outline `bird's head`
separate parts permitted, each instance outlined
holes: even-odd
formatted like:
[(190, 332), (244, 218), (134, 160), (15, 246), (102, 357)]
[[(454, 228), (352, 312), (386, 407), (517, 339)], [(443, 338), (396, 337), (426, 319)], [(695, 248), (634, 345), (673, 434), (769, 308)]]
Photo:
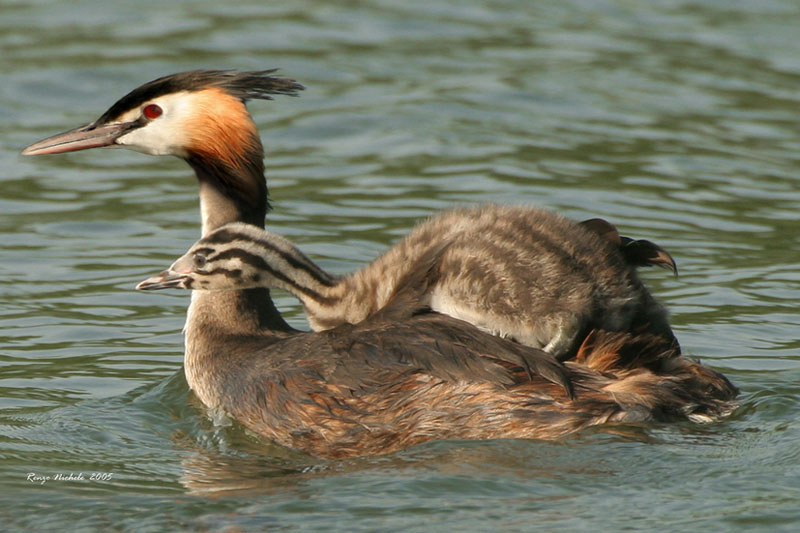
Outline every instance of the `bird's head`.
[(218, 70), (197, 70), (165, 76), (138, 87), (115, 103), (95, 121), (79, 127), (47, 138), (24, 149), (23, 155), (57, 154), (99, 147), (122, 147), (154, 155), (172, 155), (187, 159), (196, 157), (235, 167), (242, 166), (241, 158), (262, 151), (257, 131), (245, 104), (250, 99), (270, 99), (277, 94), (296, 95), (304, 87), (291, 79), (273, 76), (274, 70), (241, 72)]

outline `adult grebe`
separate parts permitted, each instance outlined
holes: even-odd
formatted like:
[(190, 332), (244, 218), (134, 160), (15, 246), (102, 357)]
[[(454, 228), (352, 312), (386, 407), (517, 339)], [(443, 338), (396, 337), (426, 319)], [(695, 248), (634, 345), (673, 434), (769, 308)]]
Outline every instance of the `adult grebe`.
[[(281, 358), (301, 366), (303, 353), (330, 354), (332, 361), (342, 359), (352, 350), (354, 361), (384, 363), (395, 370), (387, 370), (385, 387), (402, 387), (409, 375), (420, 372), (432, 380), (445, 376), (458, 386), (507, 387), (516, 382), (530, 404), (540, 393), (555, 398), (548, 386), (572, 394), (571, 379), (581, 374), (558, 365), (550, 354), (486, 335), (461, 321), (435, 313), (408, 314), (397, 296), (383, 311), (359, 326), (342, 326), (324, 334), (302, 334), (289, 328), (275, 309), (266, 289), (194, 293), (186, 328), (186, 370), (188, 383), (208, 406), (226, 404), (243, 398), (225, 387), (228, 379), (244, 378), (244, 365), (255, 365), (251, 378), (258, 380), (271, 368), (287, 368), (275, 362)], [(105, 146), (124, 147), (156, 155), (175, 155), (187, 161), (195, 171), (200, 187), (203, 234), (230, 222), (240, 221), (262, 226), (268, 206), (261, 142), (244, 102), (252, 98), (268, 99), (274, 94), (295, 94), (303, 87), (292, 80), (273, 77), (270, 72), (195, 71), (164, 77), (141, 86), (117, 102), (96, 121), (32, 145), (22, 153), (29, 155), (52, 154)], [(693, 363), (662, 355), (663, 338), (654, 342), (651, 334), (632, 335), (595, 332), (587, 336), (576, 353), (579, 361), (602, 361), (610, 368), (623, 365), (628, 374), (668, 368), (675, 372), (641, 383), (649, 392), (645, 401), (647, 416), (660, 417), (660, 411), (712, 418), (728, 408), (722, 405), (735, 390), (722, 376)], [(630, 419), (631, 410), (615, 402), (616, 417), (580, 408), (568, 402), (561, 412), (564, 419), (532, 425), (525, 435), (545, 437), (564, 433), (564, 427), (577, 428), (609, 420)], [(325, 451), (324, 443), (306, 446), (291, 439), (274, 437), (284, 443), (324, 455), (341, 455), (387, 451), (406, 444), (456, 434), (444, 432), (427, 437), (413, 432), (405, 437), (394, 434), (396, 443), (383, 449), (377, 440), (369, 447), (340, 452)], [(365, 378), (364, 388), (384, 374), (363, 373), (352, 378)], [(324, 362), (312, 361), (318, 379), (327, 376)], [(454, 389), (445, 387), (441, 393), (451, 402), (460, 402)], [(264, 402), (263, 389), (247, 402)], [(673, 383), (681, 383), (687, 390), (671, 390)], [(431, 409), (431, 403), (419, 403), (415, 409)], [(297, 393), (312, 394), (298, 384)], [(342, 369), (341, 363), (331, 363), (330, 369)]]

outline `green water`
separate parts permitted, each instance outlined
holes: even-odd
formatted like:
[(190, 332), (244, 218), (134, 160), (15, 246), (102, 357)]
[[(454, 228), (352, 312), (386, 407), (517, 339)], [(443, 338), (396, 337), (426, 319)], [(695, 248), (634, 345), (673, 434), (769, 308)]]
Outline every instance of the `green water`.
[[(799, 191), (800, 161), (800, 4), (793, 1), (419, 1), (307, 2), (0, 2), (0, 502), (0, 529), (98, 531), (535, 531), (796, 531), (800, 525), (800, 327)], [(235, 426), (219, 426), (207, 418), (182, 379), (182, 328), (188, 296), (180, 293), (139, 294), (134, 283), (165, 267), (199, 235), (195, 178), (181, 161), (112, 150), (23, 159), (18, 150), (37, 139), (92, 120), (128, 90), (160, 75), (195, 68), (260, 69), (278, 67), (308, 86), (302, 97), (250, 104), (265, 143), (274, 210), (267, 221), (328, 269), (343, 273), (374, 257), (425, 216), (452, 205), (491, 201), (545, 206), (576, 218), (606, 217), (631, 236), (648, 238), (668, 248), (679, 264), (680, 278), (655, 270), (644, 276), (669, 309), (684, 349), (730, 377), (742, 389), (741, 406), (726, 422), (703, 426), (684, 424), (614, 432), (586, 432), (560, 442), (513, 441), (432, 443), (388, 456), (341, 461), (318, 461), (259, 441)], [(306, 327), (298, 305), (285, 294), (277, 302), (293, 326)], [(72, 473), (84, 480), (54, 479)]]

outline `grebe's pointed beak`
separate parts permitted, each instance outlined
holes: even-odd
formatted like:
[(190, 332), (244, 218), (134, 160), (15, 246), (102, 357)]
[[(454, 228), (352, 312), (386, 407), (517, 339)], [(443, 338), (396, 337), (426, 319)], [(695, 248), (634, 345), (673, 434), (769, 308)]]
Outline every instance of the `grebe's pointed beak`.
[(190, 289), (190, 278), (184, 274), (177, 273), (171, 270), (166, 270), (141, 282), (135, 286), (136, 290), (156, 290), (173, 288)]
[(57, 154), (94, 148), (111, 146), (115, 145), (116, 139), (133, 129), (141, 125), (135, 121), (133, 122), (104, 124), (98, 125), (93, 122), (65, 132), (54, 135), (29, 146), (22, 151), (22, 155), (36, 155)]

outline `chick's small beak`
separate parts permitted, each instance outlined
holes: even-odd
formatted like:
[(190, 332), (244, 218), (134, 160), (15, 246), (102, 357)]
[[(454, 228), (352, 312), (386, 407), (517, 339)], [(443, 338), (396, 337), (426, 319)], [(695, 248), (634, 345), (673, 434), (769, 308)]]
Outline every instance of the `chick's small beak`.
[(141, 282), (136, 287), (137, 290), (156, 290), (172, 288), (179, 288), (186, 289), (190, 288), (189, 277), (183, 274), (175, 272), (171, 270), (166, 270)]
[(111, 146), (115, 144), (116, 139), (125, 133), (139, 126), (137, 122), (116, 123), (96, 125), (92, 123), (49, 137), (29, 146), (22, 151), (22, 155), (40, 155), (66, 153), (93, 148)]

